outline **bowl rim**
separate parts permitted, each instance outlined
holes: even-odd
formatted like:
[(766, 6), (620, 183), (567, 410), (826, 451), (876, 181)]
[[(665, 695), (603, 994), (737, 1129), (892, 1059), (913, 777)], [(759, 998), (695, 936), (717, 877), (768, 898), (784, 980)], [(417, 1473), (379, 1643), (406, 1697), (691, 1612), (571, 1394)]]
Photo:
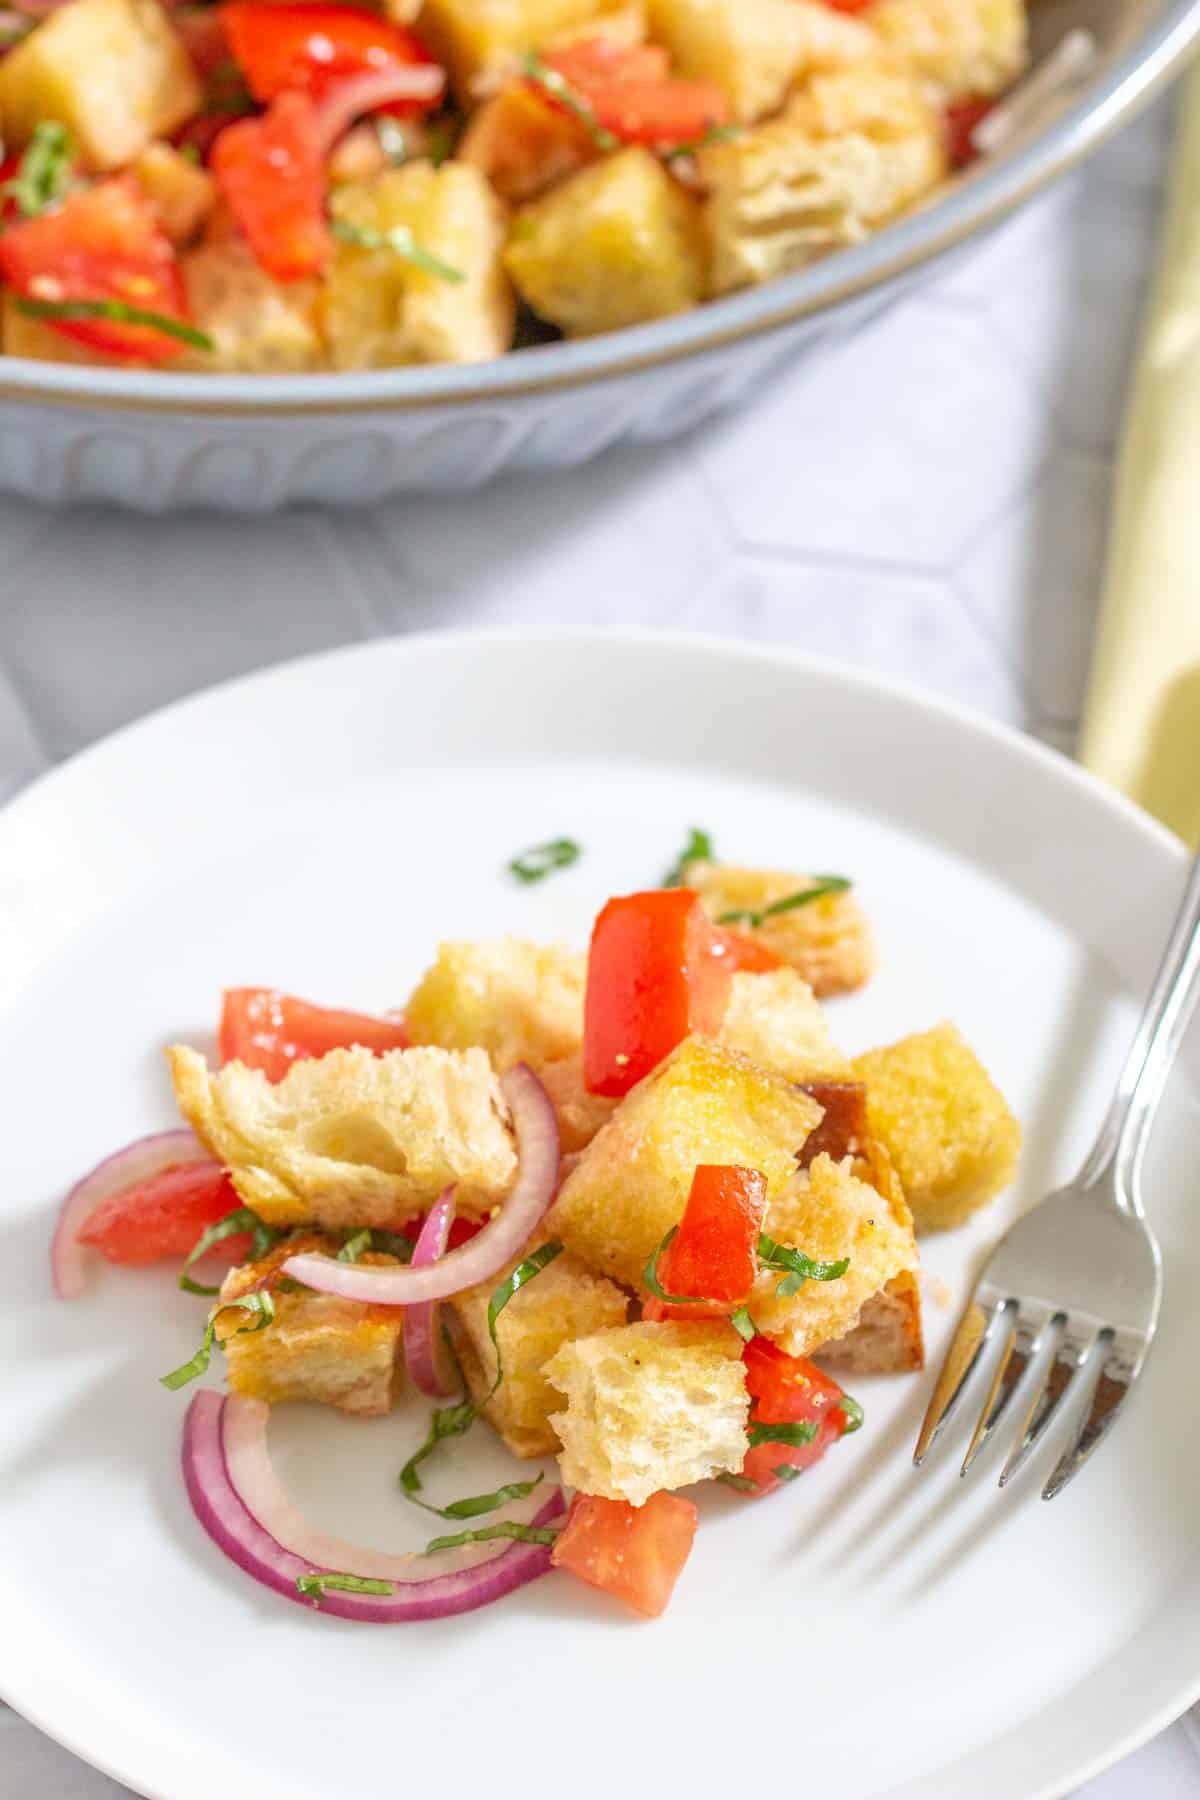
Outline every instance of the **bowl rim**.
[(798, 272), (668, 318), (592, 338), (541, 346), (476, 364), (432, 364), (398, 369), (278, 375), (178, 373), (58, 365), (31, 359), (0, 357), (0, 400), (103, 411), (204, 416), (335, 416), (439, 409), (543, 395), (614, 379), (726, 348), (819, 316), (909, 275), (991, 228), (1052, 180), (1067, 172), (1143, 108), (1179, 70), (1200, 31), (1200, 0), (1173, 0), (1122, 54), (1107, 60), (1083, 94), (1027, 143), (980, 165), (952, 185), (939, 200), (852, 247)]

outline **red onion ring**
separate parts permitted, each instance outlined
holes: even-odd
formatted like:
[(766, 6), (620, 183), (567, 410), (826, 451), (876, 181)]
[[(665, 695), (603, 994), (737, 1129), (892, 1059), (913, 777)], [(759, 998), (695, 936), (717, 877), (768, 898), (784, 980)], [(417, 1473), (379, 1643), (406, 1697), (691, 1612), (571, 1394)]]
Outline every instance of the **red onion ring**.
[[(224, 1398), (221, 1426), (222, 1444), (229, 1483), (248, 1513), (280, 1547), (301, 1558), (308, 1568), (324, 1569), (411, 1585), (491, 1562), (506, 1549), (504, 1540), (471, 1544), (435, 1554), (392, 1553), (353, 1544), (324, 1533), (310, 1524), (285, 1490), (271, 1462), (267, 1437), (270, 1409), (267, 1403), (234, 1394)], [(550, 1490), (540, 1486), (533, 1494), (507, 1504), (488, 1518), (530, 1524), (550, 1497)]]
[(453, 1296), (494, 1276), (527, 1244), (554, 1198), (559, 1173), (560, 1143), (557, 1116), (544, 1087), (527, 1064), (518, 1064), (501, 1078), (501, 1087), (512, 1114), (519, 1162), (516, 1184), (487, 1225), (471, 1240), (429, 1266), (388, 1269), (341, 1262), (314, 1252), (289, 1257), (282, 1271), (309, 1288), (351, 1300), (408, 1307)]
[(210, 1155), (191, 1130), (181, 1129), (142, 1137), (104, 1159), (71, 1189), (60, 1211), (51, 1248), (51, 1273), (56, 1294), (62, 1299), (79, 1298), (86, 1285), (87, 1253), (77, 1237), (89, 1216), (106, 1201), (170, 1167), (211, 1162)]
[[(423, 1301), (405, 1309), (401, 1326), (406, 1367), (417, 1390), (428, 1398), (441, 1399), (456, 1393), (457, 1387), (442, 1333), (439, 1302)], [(455, 1190), (452, 1186), (446, 1189), (426, 1218), (415, 1244), (410, 1267), (421, 1268), (433, 1265), (444, 1256), (449, 1232), (455, 1216)]]
[[(222, 1416), (228, 1402), (213, 1390), (198, 1392), (189, 1406), (184, 1425), (182, 1468), (188, 1495), (199, 1523), (220, 1549), (256, 1581), (297, 1604), (314, 1606), (296, 1587), (297, 1577), (315, 1572), (311, 1563), (282, 1546), (248, 1511), (230, 1481), (223, 1446)], [(485, 1564), (411, 1583), (406, 1590), (385, 1596), (330, 1590), (320, 1598), (318, 1610), (351, 1620), (391, 1623), (448, 1617), (484, 1606), (549, 1570), (551, 1546), (514, 1541)], [(556, 1488), (533, 1520), (534, 1525), (548, 1524), (564, 1510), (563, 1492)]]
[(392, 102), (433, 102), (440, 98), (445, 86), (445, 71), (435, 64), (417, 64), (367, 71), (338, 83), (316, 107), (316, 130), (322, 153), (326, 155), (356, 119)]

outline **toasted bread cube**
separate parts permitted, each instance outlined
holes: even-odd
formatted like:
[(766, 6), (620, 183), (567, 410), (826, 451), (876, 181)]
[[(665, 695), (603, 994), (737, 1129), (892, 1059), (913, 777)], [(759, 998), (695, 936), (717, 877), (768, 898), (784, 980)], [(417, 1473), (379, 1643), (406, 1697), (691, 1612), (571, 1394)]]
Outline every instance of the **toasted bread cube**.
[(368, 1226), (394, 1230), (432, 1203), (448, 1184), (457, 1183), (458, 1211), (478, 1218), (500, 1200), (515, 1178), (516, 1156), (506, 1125), (507, 1109), (496, 1077), (483, 1050), (456, 1052), (424, 1047), (375, 1055), (361, 1047), (334, 1050), (321, 1058), (295, 1062), (281, 1081), (271, 1084), (262, 1072), (231, 1061), (213, 1075), (196, 1051), (175, 1045), (168, 1053), (179, 1108), (213, 1155), (226, 1166), (241, 1198), (273, 1227), (313, 1222), (331, 1230)]
[(11, 290), (5, 290), (0, 297), (0, 343), (6, 356), (81, 366), (129, 367), (131, 359), (108, 356), (76, 341), (56, 330), (46, 321), (26, 314), (20, 309), (18, 296)]
[(324, 350), (315, 320), (316, 283), (303, 281), (280, 284), (264, 271), (243, 239), (233, 235), (215, 238), (182, 256), (181, 266), (193, 322), (212, 339), (213, 351), (196, 351), (179, 360), (178, 366), (202, 371), (284, 373), (317, 369), (325, 364)]
[(707, 279), (707, 254), (698, 202), (671, 178), (658, 158), (636, 146), (619, 152), (584, 169), (520, 211), (513, 220), (505, 261), (514, 283), (536, 312), (571, 336), (583, 336), (616, 329), (691, 309), (702, 299)]
[(873, 35), (860, 24), (825, 5), (806, 0), (649, 0), (650, 35), (669, 50), (680, 75), (716, 82), (728, 94), (736, 121), (750, 124), (777, 110), (795, 81), (815, 69), (838, 68), (876, 51)]
[(564, 1344), (544, 1372), (566, 1398), (566, 1407), (549, 1421), (563, 1443), (560, 1464), (564, 1480), (582, 1492), (641, 1506), (656, 1492), (683, 1487), (725, 1471), (739, 1471), (745, 1456), (749, 1404), (737, 1332), (723, 1322), (643, 1322), (612, 1329)]
[(324, 283), (321, 316), (333, 366), (339, 369), (377, 368), (436, 362), (474, 363), (501, 355), (511, 344), (515, 314), (514, 298), (501, 262), (506, 219), (500, 202), (479, 170), (456, 160), (435, 168), (430, 162), (419, 161), (386, 171), (369, 182), (343, 184), (330, 195), (333, 222), (378, 233), (407, 232), (416, 247), (457, 272), (461, 280), (423, 267), (389, 247), (373, 249), (340, 240)]
[[(560, 1444), (549, 1417), (561, 1406), (561, 1398), (544, 1373), (546, 1365), (567, 1342), (626, 1323), (630, 1299), (614, 1283), (590, 1273), (578, 1260), (564, 1251), (515, 1294), (498, 1317), (496, 1327), (503, 1368), (503, 1382), (484, 1406), (485, 1414), (515, 1455), (524, 1458), (555, 1454)], [(485, 1285), (455, 1298), (450, 1307), (450, 1332), (463, 1373), (477, 1402), (484, 1403), (496, 1378), (496, 1354), (488, 1331), (487, 1316), (491, 1296), (528, 1252), (528, 1247), (515, 1262)]]
[(997, 95), (1014, 82), (1028, 63), (1027, 22), (1024, 0), (877, 0), (862, 17), (878, 33), (893, 54), (918, 76), (937, 105), (967, 97)]
[(603, 32), (607, 19), (615, 16), (624, 30), (631, 15), (641, 26), (641, 7), (630, 7), (629, 0), (425, 0), (419, 19), (420, 34), (447, 68), (460, 95), (469, 100), (491, 91), (519, 66), (522, 56), (554, 40)]
[(924, 1367), (924, 1344), (919, 1283), (915, 1270), (902, 1271), (863, 1305), (857, 1325), (841, 1337), (814, 1352), (821, 1361), (853, 1374), (884, 1374), (917, 1372)]
[(803, 266), (834, 249), (860, 241), (930, 192), (948, 171), (942, 126), (914, 79), (903, 70), (874, 61), (831, 75), (813, 77), (778, 117), (742, 136), (701, 151), (697, 162), (708, 196), (706, 212), (712, 243), (712, 292), (718, 295), (761, 282)]
[(644, 1294), (643, 1274), (649, 1258), (682, 1215), (697, 1165), (730, 1164), (759, 1170), (767, 1181), (769, 1197), (782, 1195), (794, 1173), (796, 1153), (820, 1118), (820, 1107), (787, 1080), (704, 1038), (687, 1038), (621, 1102), (609, 1121), (600, 1129), (562, 1185), (547, 1228), (589, 1266)]
[(768, 972), (737, 972), (732, 979), (727, 1007), (719, 1035), (721, 1044), (797, 1082), (806, 1082), (818, 1077), (835, 1078), (849, 1071), (849, 1064), (833, 1043), (825, 1016), (808, 983), (791, 966)]
[(538, 1074), (555, 1107), (559, 1124), (561, 1144), (565, 1156), (584, 1150), (620, 1104), (616, 1098), (591, 1094), (584, 1084), (582, 1057), (578, 1055), (541, 1065)]
[(777, 1271), (762, 1271), (758, 1277), (748, 1307), (757, 1328), (792, 1356), (806, 1356), (855, 1327), (866, 1302), (898, 1274), (917, 1265), (917, 1255), (910, 1214), (897, 1212), (886, 1197), (853, 1173), (848, 1160), (837, 1164), (827, 1155), (820, 1155), (768, 1203), (766, 1235), (819, 1261), (849, 1260), (845, 1274), (830, 1281), (806, 1280), (794, 1294), (779, 1294), (784, 1277)]
[(1020, 1126), (999, 1090), (955, 1026), (945, 1023), (854, 1059), (855, 1073), (866, 1084), (870, 1127), (893, 1161), (920, 1231), (945, 1229), (962, 1223), (1011, 1182), (1021, 1141)]
[(532, 199), (596, 158), (598, 151), (584, 125), (561, 108), (552, 105), (526, 81), (510, 83), (474, 111), (456, 151), (457, 158), (478, 168), (505, 202), (516, 206)]
[[(798, 972), (819, 999), (861, 987), (873, 971), (876, 953), (869, 925), (853, 890), (825, 896), (813, 902), (767, 920), (757, 929), (739, 920), (737, 929), (770, 949)], [(698, 892), (709, 915), (715, 919), (732, 912), (758, 913), (778, 901), (813, 886), (813, 877), (802, 874), (696, 861), (686, 866), (686, 884)]]
[[(280, 1285), (281, 1264), (302, 1249), (336, 1254), (337, 1242), (314, 1233), (279, 1244), (261, 1260), (229, 1269), (220, 1291), (220, 1300), (227, 1303), (250, 1293), (270, 1288), (275, 1308), (274, 1321), (260, 1329), (245, 1332), (246, 1315), (234, 1307), (216, 1316), (216, 1333), (225, 1351), (228, 1383), (234, 1392), (272, 1404), (293, 1401), (319, 1402), (359, 1416), (379, 1416), (392, 1410), (403, 1380), (401, 1309), (348, 1301), (303, 1289), (293, 1291)], [(368, 1251), (359, 1261), (381, 1267), (396, 1264), (392, 1257)]]
[(128, 165), (153, 139), (167, 136), (201, 106), (202, 95), (192, 62), (159, 0), (72, 0), (44, 20), (0, 62), (0, 109), (6, 150), (25, 146), (40, 120), (57, 120), (64, 124), (88, 167), (99, 172)]
[(167, 237), (178, 247), (189, 243), (199, 232), (216, 204), (216, 184), (206, 169), (190, 161), (169, 143), (156, 141), (143, 150), (132, 166), (132, 172), (155, 208)]
[(579, 1054), (582, 1041), (586, 956), (561, 944), (545, 945), (510, 937), (494, 940), (442, 943), (435, 961), (422, 978), (405, 1007), (405, 1022), (412, 1041), (456, 1050), (477, 1046), (488, 1051), (496, 1068), (502, 1071), (523, 1060), (535, 1066)]

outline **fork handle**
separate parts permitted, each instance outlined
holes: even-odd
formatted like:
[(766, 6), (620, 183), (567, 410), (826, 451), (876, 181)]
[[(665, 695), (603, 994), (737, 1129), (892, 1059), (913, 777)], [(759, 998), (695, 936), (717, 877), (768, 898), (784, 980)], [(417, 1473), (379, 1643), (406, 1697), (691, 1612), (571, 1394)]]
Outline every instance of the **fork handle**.
[(1149, 1130), (1173, 1062), (1200, 993), (1200, 855), (1193, 861), (1179, 911), (1105, 1120), (1080, 1175), (1081, 1184), (1091, 1186), (1112, 1180), (1118, 1203), (1140, 1215), (1142, 1211), (1139, 1176)]

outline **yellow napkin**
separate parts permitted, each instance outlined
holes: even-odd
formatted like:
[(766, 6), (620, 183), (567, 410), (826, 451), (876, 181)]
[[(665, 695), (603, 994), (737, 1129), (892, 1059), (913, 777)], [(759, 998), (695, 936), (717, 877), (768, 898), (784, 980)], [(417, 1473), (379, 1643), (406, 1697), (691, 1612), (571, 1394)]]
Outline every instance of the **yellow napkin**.
[(1086, 766), (1124, 791), (1190, 842), (1200, 839), (1200, 64), (1185, 83), (1160, 267), (1139, 355), (1118, 467), (1114, 518), (1100, 625), (1078, 754)]

